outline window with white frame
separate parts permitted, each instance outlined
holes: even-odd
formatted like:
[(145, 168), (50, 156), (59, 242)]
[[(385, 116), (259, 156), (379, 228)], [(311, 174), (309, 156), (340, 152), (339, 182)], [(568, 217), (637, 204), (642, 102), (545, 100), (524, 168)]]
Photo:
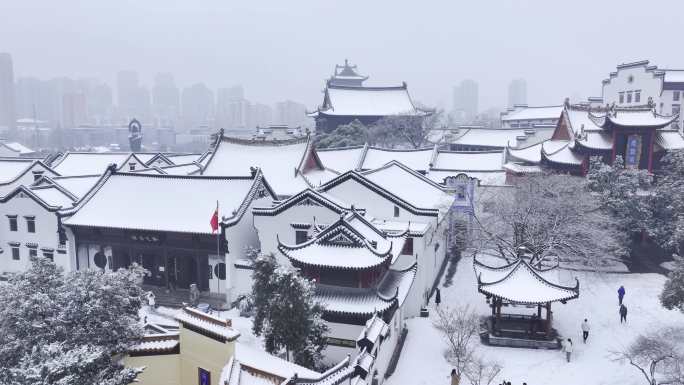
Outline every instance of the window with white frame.
[(632, 103), (632, 91), (630, 91), (626, 93), (627, 98), (626, 101), (628, 103)]
[(634, 92), (634, 101), (635, 103), (639, 103), (640, 101), (640, 96), (641, 92), (642, 91), (638, 90)]
[(680, 99), (680, 92), (678, 91), (673, 91), (673, 101), (679, 101)]
[(15, 215), (8, 215), (9, 225), (9, 227), (10, 231), (14, 232), (18, 231), (17, 216)]
[(26, 216), (25, 218), (26, 220), (27, 232), (31, 233), (35, 233), (36, 232), (35, 225), (35, 217), (33, 216)]
[(620, 92), (619, 95), (619, 103), (624, 103), (624, 92)]
[(12, 253), (12, 259), (15, 260), (20, 260), (20, 252), (19, 243), (10, 243), (10, 245)]

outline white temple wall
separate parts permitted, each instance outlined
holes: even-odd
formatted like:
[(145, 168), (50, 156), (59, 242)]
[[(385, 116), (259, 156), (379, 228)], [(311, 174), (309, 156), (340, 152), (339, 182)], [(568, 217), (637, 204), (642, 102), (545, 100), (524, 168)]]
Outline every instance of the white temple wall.
[(256, 228), (254, 226), (254, 221), (252, 211), (252, 207), (261, 207), (271, 202), (271, 197), (263, 197), (265, 198), (256, 199), (251, 202), (246, 211), (238, 223), (225, 229), (225, 235), (228, 247), (228, 252), (225, 257), (226, 265), (226, 285), (225, 292), (229, 302), (233, 301), (240, 295), (251, 292), (251, 280), (247, 282), (243, 279), (238, 279), (235, 264), (238, 260), (243, 260), (245, 257), (245, 252), (247, 247), (259, 248), (259, 240)]
[[(653, 72), (647, 72), (643, 66), (627, 68), (617, 70), (617, 77), (611, 78), (609, 82), (603, 85), (603, 96), (604, 104), (610, 104), (614, 103), (619, 106), (626, 106), (643, 105), (647, 103), (649, 97), (652, 97), (654, 102), (659, 102), (661, 97), (662, 83), (661, 78), (653, 76)], [(623, 103), (619, 103), (619, 92), (635, 91), (641, 89), (640, 102), (635, 102), (632, 98), (632, 103), (626, 103), (626, 98)], [(633, 78), (632, 82), (629, 81), (631, 75)]]
[(330, 224), (340, 219), (340, 215), (326, 207), (322, 206), (304, 205), (295, 205), (273, 216), (263, 215), (258, 215), (254, 216), (254, 226), (256, 227), (262, 253), (273, 253), (280, 264), (285, 264), (289, 265), (289, 260), (278, 251), (278, 236), (282, 243), (290, 245), (296, 245), (295, 232), (306, 230), (309, 236), (312, 236), (313, 228), (305, 229), (296, 229), (292, 227), (291, 223), (304, 223), (313, 224), (314, 218), (317, 224)]
[[(37, 256), (43, 256), (47, 251), (42, 248), (52, 249), (53, 261), (67, 272), (72, 269), (71, 262), (67, 254), (59, 254), (57, 251), (59, 243), (57, 218), (56, 214), (47, 210), (31, 198), (17, 194), (12, 199), (0, 205), (0, 246), (3, 251), (0, 258), (0, 272), (17, 272), (26, 270), (29, 265), (29, 248), (27, 244), (36, 245)], [(28, 233), (26, 216), (35, 216), (35, 233)], [(10, 231), (8, 215), (17, 215), (17, 231)], [(12, 247), (9, 243), (18, 243), (19, 253), (19, 260), (14, 260), (12, 254)]]

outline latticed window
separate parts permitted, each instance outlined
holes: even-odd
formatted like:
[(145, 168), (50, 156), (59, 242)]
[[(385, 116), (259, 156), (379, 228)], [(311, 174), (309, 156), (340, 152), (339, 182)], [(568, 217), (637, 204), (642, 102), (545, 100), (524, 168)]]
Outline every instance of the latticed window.
[(27, 231), (30, 233), (35, 233), (35, 217), (25, 217), (27, 226)]
[(305, 242), (308, 240), (308, 236), (307, 231), (304, 231), (300, 230), (295, 232), (295, 240), (296, 244), (300, 244)]
[(404, 246), (402, 250), (402, 255), (413, 255), (413, 238), (407, 238), (405, 242)]
[(13, 216), (8, 216), (9, 221), (9, 225), (10, 231), (16, 232), (18, 229), (17, 220), (17, 216), (15, 215)]

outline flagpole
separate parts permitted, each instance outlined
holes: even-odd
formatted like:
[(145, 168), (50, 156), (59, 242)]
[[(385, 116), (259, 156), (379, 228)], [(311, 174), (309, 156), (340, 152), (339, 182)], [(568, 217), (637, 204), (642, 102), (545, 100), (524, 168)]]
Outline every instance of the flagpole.
[[(219, 263), (218, 261), (219, 265), (222, 262), (220, 258), (220, 236), (221, 232), (220, 223), (220, 220), (216, 222), (219, 223), (219, 225), (217, 228), (217, 256)], [(220, 277), (216, 275), (217, 285), (217, 291), (220, 296)], [(216, 213), (217, 211), (217, 219), (219, 219), (220, 218), (219, 213), (219, 202), (217, 199)], [(217, 269), (218, 273), (220, 269)]]

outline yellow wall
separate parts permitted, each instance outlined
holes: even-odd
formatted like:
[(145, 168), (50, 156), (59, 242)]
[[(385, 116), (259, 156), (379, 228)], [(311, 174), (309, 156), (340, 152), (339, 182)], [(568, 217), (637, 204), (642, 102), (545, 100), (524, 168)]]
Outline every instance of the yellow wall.
[(227, 364), (234, 353), (234, 342), (230, 341), (223, 343), (197, 333), (181, 326), (180, 331), (181, 361), (180, 364), (180, 376), (182, 385), (193, 385), (198, 384), (198, 368), (203, 368), (211, 373), (211, 385), (220, 385), (219, 380), (223, 369)]
[[(133, 357), (127, 356), (124, 361), (125, 366), (130, 367), (146, 367), (144, 371), (137, 376), (137, 384), (142, 385), (181, 385), (180, 378), (180, 354), (169, 354), (167, 355), (159, 355), (141, 356)], [(196, 384), (197, 380), (195, 382), (189, 384)]]

